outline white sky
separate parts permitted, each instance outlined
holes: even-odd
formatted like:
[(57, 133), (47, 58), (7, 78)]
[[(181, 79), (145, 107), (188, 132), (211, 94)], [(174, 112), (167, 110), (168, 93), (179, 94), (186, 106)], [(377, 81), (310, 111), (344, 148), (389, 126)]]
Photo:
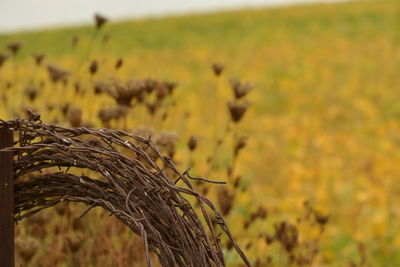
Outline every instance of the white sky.
[(328, 2), (347, 1), (345, 0), (147, 0), (143, 1), (135, 0), (0, 0), (0, 32), (7, 32), (26, 29), (36, 29), (46, 27), (50, 27), (83, 23), (91, 21), (93, 14), (98, 12), (114, 20), (121, 18), (129, 18), (175, 14), (181, 14), (246, 7), (271, 6), (315, 2)]

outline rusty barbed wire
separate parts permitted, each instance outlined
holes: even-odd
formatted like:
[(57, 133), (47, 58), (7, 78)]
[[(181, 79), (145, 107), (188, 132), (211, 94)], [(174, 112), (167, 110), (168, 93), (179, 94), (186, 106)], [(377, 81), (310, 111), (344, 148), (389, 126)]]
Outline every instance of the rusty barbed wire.
[[(250, 266), (248, 259), (234, 240), (226, 223), (212, 202), (193, 189), (188, 171), (181, 173), (169, 157), (163, 156), (151, 140), (117, 130), (80, 128), (66, 128), (51, 124), (43, 124), (38, 117), (29, 121), (17, 119), (9, 121), (0, 120), (0, 126), (14, 131), (16, 139), (13, 147), (3, 149), (14, 153), (15, 201), (15, 220), (21, 220), (61, 202), (80, 202), (90, 206), (79, 218), (83, 216), (91, 209), (98, 206), (104, 208), (115, 216), (131, 230), (142, 238), (145, 250), (147, 265), (152, 266), (150, 252), (154, 253), (162, 266), (225, 266), (224, 256), (218, 230), (213, 227), (212, 219), (217, 221), (217, 225), (229, 238), (244, 263)], [(194, 197), (201, 211), (196, 211), (187, 198)], [(76, 170), (90, 170), (90, 176), (78, 175)], [(168, 177), (166, 173), (172, 173), (177, 177)], [(184, 185), (179, 186), (173, 182), (178, 181)]]

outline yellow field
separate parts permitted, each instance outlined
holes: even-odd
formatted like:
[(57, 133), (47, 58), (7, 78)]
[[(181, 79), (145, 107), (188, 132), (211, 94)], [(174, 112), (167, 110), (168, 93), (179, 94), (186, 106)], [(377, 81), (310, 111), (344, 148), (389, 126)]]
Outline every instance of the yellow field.
[[(194, 162), (192, 174), (218, 180), (228, 180), (227, 189), (235, 194), (232, 211), (226, 216), (233, 233), (254, 263), (258, 260), (259, 266), (287, 266), (290, 257), (278, 240), (268, 244), (266, 238), (275, 234), (278, 223), (285, 221), (297, 229), (298, 237), (294, 251), (299, 265), (330, 266), (394, 266), (400, 265), (400, 183), (400, 91), (400, 34), (400, 2), (396, 0), (383, 0), (339, 4), (241, 11), (194, 16), (110, 23), (97, 32), (92, 26), (0, 36), (0, 53), (8, 53), (7, 44), (17, 41), (22, 43), (21, 51), (7, 59), (0, 69), (1, 119), (11, 119), (28, 107), (39, 111), (44, 121), (68, 124), (60, 109), (67, 103), (82, 110), (82, 119), (95, 127), (104, 126), (97, 115), (101, 108), (115, 107), (115, 101), (106, 94), (96, 95), (92, 87), (99, 81), (139, 79), (150, 77), (179, 83), (174, 93), (165, 100), (159, 112), (154, 116), (149, 115), (144, 105), (138, 104), (129, 111), (126, 121), (111, 121), (111, 127), (132, 131), (141, 126), (152, 127), (155, 132), (174, 131), (178, 137), (175, 159), (182, 171)], [(83, 225), (74, 226), (72, 220), (80, 214), (49, 211), (26, 223), (17, 226), (19, 240), (38, 239), (28, 225), (44, 226), (44, 242), (30, 261), (36, 267), (39, 261), (45, 266), (63, 265), (67, 266), (88, 265), (125, 266), (133, 261), (139, 242), (132, 244), (131, 235), (100, 211), (83, 218)], [(227, 104), (233, 97), (229, 80), (233, 77), (250, 82), (255, 86), (245, 98), (252, 103), (241, 122), (231, 123)], [(49, 62), (71, 72), (68, 84), (50, 83), (46, 66)], [(239, 136), (247, 136), (247, 143), (235, 162), (232, 158), (232, 144)], [(206, 160), (213, 152), (217, 138), (227, 139), (217, 150), (213, 168), (209, 169)], [(268, 212), (264, 219), (258, 218), (245, 229), (244, 224), (261, 206)], [(193, 135), (199, 138), (198, 148), (190, 153), (186, 146), (187, 140)], [(219, 61), (226, 67), (219, 78), (214, 75), (210, 65)], [(221, 185), (211, 185), (210, 197), (220, 204), (217, 195), (227, 193), (220, 190)], [(30, 53), (43, 53), (47, 56), (41, 66), (36, 66)], [(38, 91), (34, 102), (28, 99), (25, 88), (32, 84)], [(92, 76), (87, 70), (92, 59), (99, 62), (98, 72)], [(227, 265), (234, 266), (239, 261), (232, 251), (227, 251)], [(226, 170), (234, 163), (234, 177), (227, 178)], [(118, 58), (123, 58), (123, 66), (117, 71), (114, 66)], [(70, 44), (74, 36), (80, 37), (75, 48)], [(234, 188), (237, 175), (242, 175), (239, 186)], [(79, 81), (80, 93), (76, 94), (75, 81)], [(317, 223), (329, 214), (328, 223)], [(78, 248), (72, 246), (68, 238), (79, 244)], [(80, 210), (73, 206), (68, 212)]]

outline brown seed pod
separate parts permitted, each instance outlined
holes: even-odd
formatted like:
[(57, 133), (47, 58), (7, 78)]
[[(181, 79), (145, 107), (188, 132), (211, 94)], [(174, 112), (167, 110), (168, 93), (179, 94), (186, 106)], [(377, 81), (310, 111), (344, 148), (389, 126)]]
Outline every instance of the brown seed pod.
[(267, 211), (264, 207), (260, 206), (256, 212), (254, 212), (251, 214), (249, 219), (245, 221), (244, 228), (247, 229), (257, 218), (264, 219), (267, 215)]
[(238, 81), (234, 79), (231, 79), (230, 83), (235, 97), (237, 99), (239, 99), (245, 96), (252, 90), (253, 86), (252, 84), (248, 82), (244, 82)]
[(148, 78), (144, 80), (145, 85), (145, 89), (148, 94), (152, 93), (154, 90), (156, 86), (157, 82), (155, 79)]
[(35, 61), (35, 64), (38, 66), (40, 66), (45, 57), (45, 55), (41, 53), (35, 53), (34, 52), (33, 57)]
[(99, 81), (97, 82), (96, 82), (94, 86), (94, 90), (95, 94), (107, 93), (111, 91), (111, 87), (113, 87), (108, 83), (103, 81)]
[(268, 245), (272, 244), (274, 240), (274, 237), (270, 235), (267, 234), (265, 237), (265, 240), (267, 244)]
[(115, 107), (103, 109), (101, 109), (98, 114), (99, 119), (100, 119), (105, 127), (110, 128), (110, 121), (112, 120), (121, 118), (126, 116), (129, 110), (129, 107), (123, 106), (119, 106)]
[(190, 151), (194, 151), (196, 149), (198, 142), (198, 138), (195, 136), (191, 136), (188, 141), (188, 147)]
[(2, 67), (2, 66), (8, 58), (8, 55), (1, 53), (0, 54), (0, 67)]
[(71, 126), (74, 127), (80, 127), (82, 122), (82, 110), (77, 107), (70, 107), (67, 114), (68, 120)]
[(240, 121), (242, 118), (245, 112), (249, 106), (249, 103), (247, 102), (240, 103), (231, 101), (228, 104), (228, 106), (230, 113), (232, 121), (236, 123)]
[(40, 121), (41, 115), (37, 112), (34, 110), (27, 108), (26, 107), (25, 111), (29, 121)]
[(168, 93), (171, 95), (176, 87), (177, 87), (177, 83), (173, 82), (168, 82), (167, 81), (163, 82), (163, 83), (168, 90)]
[(17, 255), (23, 260), (24, 264), (28, 264), (35, 255), (39, 248), (39, 243), (37, 239), (32, 237), (26, 236), (23, 240), (19, 238), (17, 238), (15, 244)]
[(235, 187), (233, 188), (238, 188), (240, 184), (240, 182), (242, 178), (240, 175), (238, 176), (237, 176), (235, 180), (233, 186)]
[(22, 45), (21, 44), (20, 42), (11, 42), (13, 43), (9, 43), (7, 46), (7, 47), (12, 54), (12, 55), (16, 55), (20, 49)]
[(176, 151), (176, 143), (178, 139), (178, 136), (176, 132), (161, 132), (160, 135), (156, 137), (155, 142), (155, 143), (160, 150), (163, 154), (167, 154), (169, 157), (173, 158), (174, 155)]
[(330, 216), (328, 215), (322, 214), (321, 212), (315, 211), (314, 212), (316, 222), (322, 226), (324, 226), (328, 221)]
[(29, 86), (25, 88), (25, 95), (27, 95), (30, 101), (34, 101), (37, 95), (37, 89), (33, 86)]
[(167, 86), (163, 83), (159, 83), (158, 81), (156, 88), (156, 97), (158, 101), (162, 101), (169, 93), (170, 91)]
[(46, 106), (47, 111), (50, 112), (54, 109), (54, 104), (50, 103), (47, 103)]
[(66, 117), (69, 109), (70, 108), (70, 104), (68, 103), (66, 103), (61, 106), (61, 111), (64, 117)]
[(212, 69), (214, 73), (216, 76), (220, 76), (225, 68), (225, 65), (224, 65), (220, 63), (216, 62), (212, 64)]
[(84, 242), (84, 239), (83, 234), (78, 232), (79, 233), (74, 232), (73, 235), (70, 236), (66, 238), (66, 239), (68, 246), (68, 247), (72, 253), (74, 253), (78, 251), (80, 249)]
[(52, 64), (48, 64), (47, 67), (47, 68), (51, 81), (55, 83), (60, 82), (66, 83), (69, 75), (69, 72), (59, 67)]
[(132, 99), (137, 95), (137, 88), (128, 81), (125, 85), (119, 82), (115, 82), (113, 86), (114, 90), (109, 90), (108, 92), (110, 96), (112, 96), (117, 103), (118, 105), (123, 106), (130, 107)]
[(236, 158), (238, 155), (241, 149), (243, 149), (246, 145), (247, 137), (243, 136), (241, 136), (241, 138), (240, 136), (236, 142), (234, 149), (234, 157)]
[(103, 25), (109, 20), (106, 17), (97, 13), (97, 14), (94, 15), (94, 17), (96, 29), (99, 29), (103, 27)]
[(97, 60), (93, 60), (90, 65), (89, 67), (89, 71), (91, 75), (93, 75), (97, 72), (98, 68), (98, 64)]
[(150, 115), (154, 115), (156, 112), (159, 106), (157, 103), (146, 103), (146, 106), (148, 111)]
[(220, 205), (221, 211), (224, 216), (229, 214), (233, 205), (233, 202), (235, 198), (235, 195), (232, 191), (232, 193), (225, 187), (220, 187), (218, 193), (217, 197), (219, 205)]
[(115, 65), (115, 69), (120, 69), (122, 67), (123, 63), (123, 59), (121, 58), (120, 58), (116, 61)]
[(298, 231), (296, 226), (285, 221), (284, 221), (274, 225), (275, 231), (275, 239), (281, 243), (285, 249), (289, 253), (295, 249), (298, 245)]
[(81, 83), (78, 81), (77, 80), (74, 84), (75, 94), (78, 95), (84, 95), (85, 92), (82, 87)]

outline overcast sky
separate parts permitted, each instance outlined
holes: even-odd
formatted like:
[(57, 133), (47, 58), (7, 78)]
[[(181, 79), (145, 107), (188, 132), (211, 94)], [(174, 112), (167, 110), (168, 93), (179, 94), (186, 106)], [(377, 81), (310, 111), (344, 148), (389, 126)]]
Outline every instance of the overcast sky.
[(114, 20), (124, 18), (129, 18), (177, 14), (192, 13), (245, 7), (272, 6), (302, 3), (315, 1), (321, 2), (344, 1), (342, 0), (197, 0), (147, 0), (143, 1), (135, 0), (0, 0), (0, 32), (6, 32), (27, 29), (36, 29), (44, 27), (50, 27), (83, 23), (90, 21), (94, 13), (98, 12), (107, 16)]

